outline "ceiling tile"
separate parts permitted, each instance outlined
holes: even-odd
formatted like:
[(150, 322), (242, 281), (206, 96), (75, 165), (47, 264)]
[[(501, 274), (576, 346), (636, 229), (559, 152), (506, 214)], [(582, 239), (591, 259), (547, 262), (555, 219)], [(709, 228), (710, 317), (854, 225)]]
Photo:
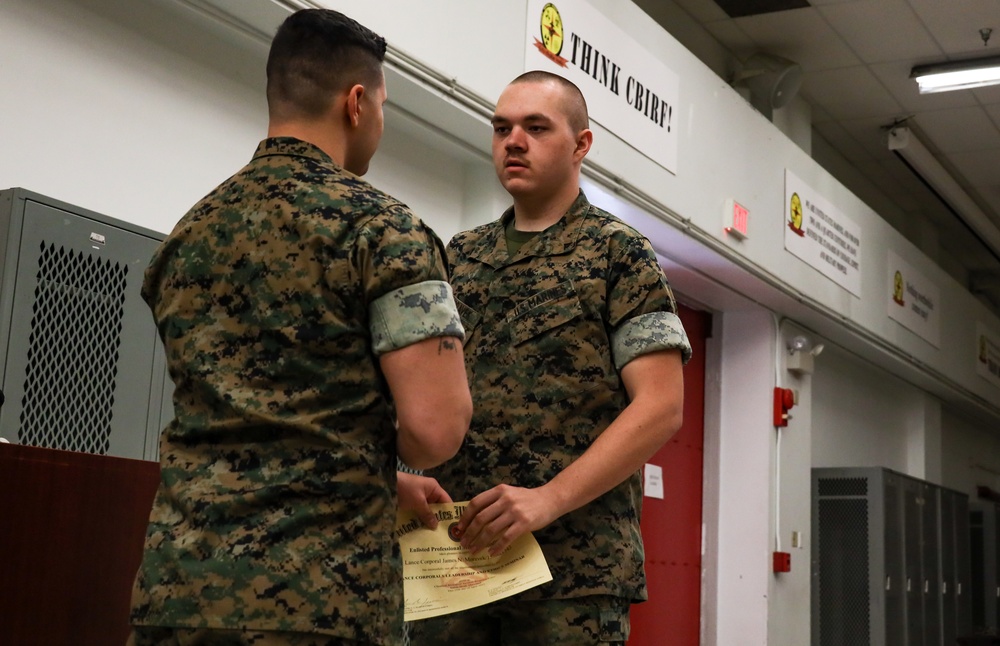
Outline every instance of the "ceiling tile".
[(942, 153), (967, 152), (1000, 147), (1000, 131), (981, 107), (964, 107), (955, 109), (921, 112), (913, 119), (932, 144)]
[[(705, 23), (717, 20), (727, 20), (730, 18), (721, 7), (712, 0), (676, 0), (676, 4), (689, 13), (697, 20)], [(646, 5), (669, 4), (660, 0), (643, 0), (635, 2), (641, 6)]]
[(886, 121), (891, 123), (891, 117), (899, 114), (903, 109), (867, 67), (861, 66), (843, 68), (813, 72), (804, 74), (801, 92), (804, 98), (813, 103), (822, 105), (834, 119), (852, 119), (876, 116), (885, 116), (890, 118)]
[(1000, 104), (993, 104), (987, 106), (984, 108), (987, 114), (989, 115), (995, 126), (1000, 127)]
[[(994, 55), (1000, 53), (1000, 7), (997, 0), (908, 0), (918, 17), (945, 53), (950, 57), (962, 55)], [(993, 28), (994, 32), (987, 46), (984, 46), (979, 32), (980, 28)]]
[(747, 34), (760, 50), (787, 58), (800, 64), (805, 71), (822, 70), (856, 65), (860, 62), (858, 58), (823, 18), (815, 8), (809, 8), (735, 19), (735, 23)]
[[(971, 91), (978, 101), (985, 105), (991, 105), (1000, 104), (1000, 85), (996, 85), (977, 89)], [(1000, 10), (1000, 6), (998, 6), (998, 10)]]
[(819, 11), (848, 46), (866, 63), (873, 63), (911, 59), (915, 57), (934, 57), (942, 54), (940, 49), (905, 0), (869, 0), (864, 2), (832, 5), (821, 7)]
[(731, 51), (739, 58), (746, 58), (752, 53), (757, 50), (757, 46), (749, 36), (731, 19), (708, 23), (704, 26), (722, 45)]
[(834, 120), (825, 109), (821, 105), (815, 104), (810, 104), (811, 112), (811, 120), (813, 124), (822, 123)]

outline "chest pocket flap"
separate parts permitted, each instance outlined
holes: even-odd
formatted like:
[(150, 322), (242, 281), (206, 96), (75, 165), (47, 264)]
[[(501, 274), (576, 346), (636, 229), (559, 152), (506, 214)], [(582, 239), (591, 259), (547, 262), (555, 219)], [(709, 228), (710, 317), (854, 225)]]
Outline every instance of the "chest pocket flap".
[(583, 310), (576, 292), (571, 282), (566, 281), (536, 294), (518, 304), (506, 318), (510, 327), (512, 344), (516, 345), (554, 329), (582, 315)]

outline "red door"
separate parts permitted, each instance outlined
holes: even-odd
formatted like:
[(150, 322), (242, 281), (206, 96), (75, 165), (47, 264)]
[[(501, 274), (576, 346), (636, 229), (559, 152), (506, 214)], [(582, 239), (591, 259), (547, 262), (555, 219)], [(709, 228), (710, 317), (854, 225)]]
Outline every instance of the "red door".
[(684, 370), (684, 420), (680, 431), (649, 461), (663, 468), (664, 500), (644, 496), (641, 526), (645, 549), (648, 601), (632, 606), (630, 615), (632, 628), (628, 646), (698, 646), (700, 627), (701, 552), (705, 354), (705, 341), (711, 331), (711, 315), (681, 305), (679, 313), (693, 349), (693, 356)]

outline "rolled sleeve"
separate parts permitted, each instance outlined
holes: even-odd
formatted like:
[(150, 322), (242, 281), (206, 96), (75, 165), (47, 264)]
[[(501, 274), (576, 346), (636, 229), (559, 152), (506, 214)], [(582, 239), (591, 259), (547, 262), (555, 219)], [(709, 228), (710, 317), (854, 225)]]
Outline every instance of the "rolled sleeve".
[(656, 351), (676, 349), (681, 351), (683, 364), (687, 363), (691, 357), (692, 351), (688, 338), (679, 317), (674, 312), (658, 311), (640, 315), (623, 322), (612, 335), (612, 351), (615, 367), (619, 370), (636, 357)]
[(370, 326), (373, 350), (376, 355), (399, 349), (428, 338), (450, 336), (464, 339), (464, 333), (451, 287), (446, 281), (428, 280), (390, 291), (370, 304)]

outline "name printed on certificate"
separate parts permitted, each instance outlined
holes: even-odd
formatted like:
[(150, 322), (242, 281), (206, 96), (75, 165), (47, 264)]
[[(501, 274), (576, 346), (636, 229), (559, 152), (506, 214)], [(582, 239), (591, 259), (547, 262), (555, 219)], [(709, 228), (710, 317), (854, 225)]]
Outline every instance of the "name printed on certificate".
[(512, 595), (552, 580), (545, 558), (532, 534), (526, 532), (499, 555), (492, 557), (486, 549), (473, 555), (461, 546), (454, 532), (467, 502), (430, 505), (439, 522), (435, 530), (425, 527), (413, 512), (399, 512), (395, 532), (399, 541), (403, 563), (404, 597), (404, 620), (410, 621), (443, 615), (483, 605)]

